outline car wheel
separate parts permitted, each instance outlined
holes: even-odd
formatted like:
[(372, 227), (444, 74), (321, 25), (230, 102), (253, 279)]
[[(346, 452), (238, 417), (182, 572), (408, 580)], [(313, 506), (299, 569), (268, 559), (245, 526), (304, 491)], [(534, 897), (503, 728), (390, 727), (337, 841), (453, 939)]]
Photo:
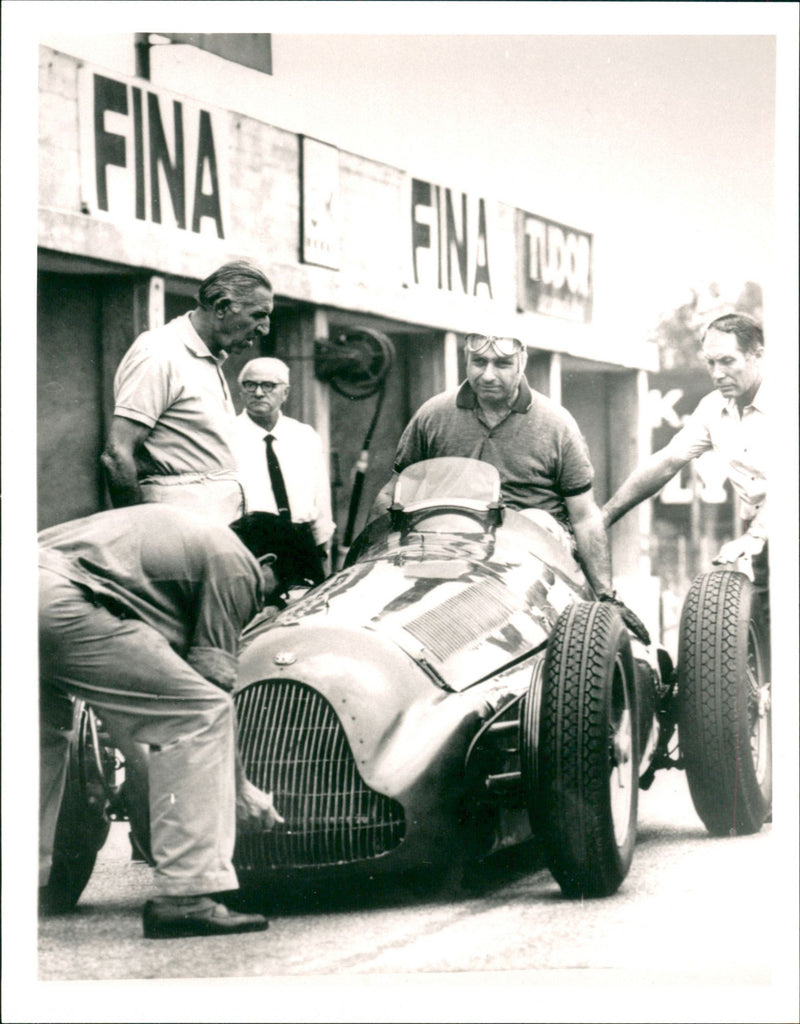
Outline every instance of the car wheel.
[(598, 602), (575, 602), (558, 617), (549, 640), (543, 669), (537, 739), (525, 724), (534, 719), (530, 692), (523, 722), (523, 765), (536, 763), (536, 786), (529, 785), (533, 772), (524, 770), (532, 829), (543, 841), (547, 864), (566, 897), (600, 897), (614, 894), (628, 873), (635, 845), (638, 796), (638, 730), (635, 719), (634, 669), (629, 636), (616, 609)]
[(742, 573), (719, 569), (697, 577), (684, 603), (680, 624), (678, 670), (678, 714), (679, 744), (695, 809), (710, 833), (716, 836), (757, 833), (770, 810), (772, 795), (771, 693), (767, 636), (759, 597), (750, 580)]
[(534, 808), (538, 804), (540, 793), (538, 758), (541, 710), (542, 706), (542, 685), (544, 658), (540, 657), (534, 662), (526, 695), (522, 705), (520, 721), (521, 732), (520, 753), (522, 783), (528, 808)]
[(116, 766), (116, 753), (103, 735), (101, 725), (91, 709), (82, 700), (75, 700), (73, 707), (72, 741), (70, 747), (66, 782), (55, 833), (51, 872), (45, 891), (41, 897), (52, 912), (67, 912), (75, 907), (91, 876), (98, 853), (108, 837), (110, 822), (107, 811), (108, 793), (113, 786)]

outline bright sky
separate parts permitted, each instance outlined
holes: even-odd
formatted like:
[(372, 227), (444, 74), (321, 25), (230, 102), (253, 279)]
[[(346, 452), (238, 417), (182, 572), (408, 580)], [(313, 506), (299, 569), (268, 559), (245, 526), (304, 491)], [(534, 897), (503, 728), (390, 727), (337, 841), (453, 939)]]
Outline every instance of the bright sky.
[[(158, 4), (91, 3), (94, 36), (85, 35), (87, 58), (97, 60), (98, 45), (108, 45), (111, 66), (130, 58), (130, 41), (114, 34), (147, 28), (273, 32), (273, 77), (242, 69), (241, 76), (213, 81), (213, 102), (466, 191), (475, 191), (595, 234), (595, 322), (632, 340), (642, 338), (661, 314), (684, 299), (690, 288), (719, 281), (725, 298), (734, 300), (743, 281), (754, 280), (775, 294), (775, 195), (776, 69), (787, 41), (771, 4), (404, 3), (170, 4), (169, 27)], [(72, 34), (69, 52), (81, 52), (70, 10), (86, 5), (59, 2), (53, 9), (42, 38), (58, 46), (58, 31)], [(207, 80), (191, 74), (192, 49), (182, 47), (166, 55), (169, 61), (185, 61), (188, 81)], [(797, 221), (796, 202), (788, 217)]]
[[(214, 84), (214, 102), (437, 181), (492, 197), (595, 234), (595, 315), (639, 336), (665, 311), (683, 299), (690, 287), (718, 281), (732, 300), (745, 280), (756, 280), (769, 290), (774, 261), (776, 69), (783, 62), (778, 46), (796, 46), (796, 38), (782, 30), (779, 5), (740, 3), (641, 4), (417, 3), (170, 4), (169, 26), (159, 4), (91, 3), (93, 32), (106, 31), (111, 64), (120, 67), (113, 34), (145, 28), (273, 32), (273, 76), (269, 79), (244, 69), (239, 79)], [(43, 40), (56, 46), (59, 32), (75, 33), (74, 3), (26, 5), (52, 8)], [(788, 102), (792, 126), (796, 126), (796, 86), (792, 80)], [(87, 55), (96, 56), (99, 38), (86, 36)], [(168, 56), (191, 63), (190, 47)], [(129, 55), (129, 39), (115, 41)]]
[[(765, 281), (770, 255), (773, 208), (775, 101), (775, 40), (769, 37), (581, 36), (294, 36), (274, 38), (274, 90), (302, 130), (328, 139), (335, 130), (337, 144), (447, 183), (474, 186), (490, 196), (595, 233), (597, 317), (605, 300), (612, 308), (642, 302), (641, 316), (653, 315), (697, 281)], [(312, 97), (306, 73), (309, 65), (337, 87)]]

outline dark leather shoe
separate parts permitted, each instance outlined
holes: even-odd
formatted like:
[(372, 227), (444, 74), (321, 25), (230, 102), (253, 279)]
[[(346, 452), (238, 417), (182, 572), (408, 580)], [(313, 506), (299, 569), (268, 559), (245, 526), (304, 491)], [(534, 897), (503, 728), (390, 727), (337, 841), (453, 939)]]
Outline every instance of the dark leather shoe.
[(267, 930), (269, 921), (260, 914), (239, 913), (207, 896), (197, 896), (147, 901), (143, 911), (144, 937), (149, 938), (174, 938), (181, 937), (230, 934)]
[(47, 917), (66, 914), (74, 910), (77, 902), (77, 896), (55, 885), (39, 886), (38, 893), (38, 916)]

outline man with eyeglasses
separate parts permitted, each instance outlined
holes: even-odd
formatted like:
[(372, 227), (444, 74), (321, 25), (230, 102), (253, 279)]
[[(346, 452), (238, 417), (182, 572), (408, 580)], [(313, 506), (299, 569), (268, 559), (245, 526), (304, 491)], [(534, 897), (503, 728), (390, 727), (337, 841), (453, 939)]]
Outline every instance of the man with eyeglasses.
[(585, 440), (572, 416), (566, 409), (530, 388), (524, 376), (528, 353), (520, 339), (469, 333), (466, 339), (466, 379), (457, 390), (438, 394), (424, 403), (412, 418), (400, 438), (394, 461), (394, 476), (381, 491), (373, 507), (373, 516), (388, 508), (397, 474), (413, 463), (437, 457), (458, 456), (487, 462), (498, 468), (504, 504), (538, 522), (575, 553), (597, 597), (615, 603), (632, 632), (649, 644), (649, 635), (637, 616), (618, 601), (612, 589), (609, 545), (600, 512), (592, 492), (594, 472)]
[(242, 489), (237, 478), (233, 444), (235, 409), (221, 366), (229, 353), (243, 352), (269, 333), (274, 294), (269, 280), (258, 267), (244, 260), (223, 264), (200, 284), (197, 308), (139, 336), (122, 359), (114, 379), (114, 415), (101, 461), (113, 506), (118, 507), (155, 502), (178, 506), (201, 514), (224, 526), (243, 513)]
[(313, 427), (283, 414), (282, 409), (290, 390), (289, 368), (282, 360), (275, 358), (257, 358), (246, 363), (239, 374), (238, 381), (245, 407), (236, 419), (234, 443), (239, 475), (243, 488), (248, 511), (264, 511), (282, 516), (294, 525), (299, 537), (315, 547), (322, 562), (327, 558), (327, 547), (334, 532), (328, 467), (320, 436)]

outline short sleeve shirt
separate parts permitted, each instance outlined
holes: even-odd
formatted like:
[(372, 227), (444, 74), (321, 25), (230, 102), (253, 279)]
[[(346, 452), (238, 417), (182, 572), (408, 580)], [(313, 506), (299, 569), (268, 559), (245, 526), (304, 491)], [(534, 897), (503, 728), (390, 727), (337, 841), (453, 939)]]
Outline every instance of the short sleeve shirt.
[(766, 503), (767, 488), (766, 470), (770, 440), (767, 430), (767, 413), (768, 393), (763, 380), (752, 402), (740, 413), (734, 399), (726, 399), (718, 390), (704, 397), (681, 429), (671, 440), (664, 451), (687, 462), (712, 449), (718, 451), (726, 463), (729, 480), (741, 500), (743, 519), (753, 519)]
[(105, 511), (50, 527), (39, 534), (39, 565), (77, 583), (97, 601), (144, 622), (159, 632), (182, 658), (196, 649), (217, 651), (227, 663), (228, 671), (234, 671), (240, 631), (260, 610), (264, 602), (262, 574), (258, 562), (232, 531), (189, 512), (162, 504), (144, 504)]
[(502, 498), (513, 509), (534, 508), (544, 509), (569, 529), (569, 517), (564, 499), (590, 491), (594, 475), (586, 443), (574, 419), (567, 410), (530, 388), (523, 378), (516, 401), (509, 414), (493, 428), (484, 421), (475, 395), (467, 381), (457, 390), (435, 396), (422, 405), (405, 429), (397, 448), (394, 469), (399, 473), (407, 466), (429, 458), (459, 456), (488, 462), (496, 467), (500, 475)]
[(234, 471), (233, 437), (235, 410), (222, 370), (222, 360), (214, 357), (194, 329), (187, 313), (156, 329), (140, 334), (123, 358), (114, 379), (115, 414), (148, 426), (151, 430), (137, 459), (140, 480), (147, 477), (195, 473), (205, 474)]

